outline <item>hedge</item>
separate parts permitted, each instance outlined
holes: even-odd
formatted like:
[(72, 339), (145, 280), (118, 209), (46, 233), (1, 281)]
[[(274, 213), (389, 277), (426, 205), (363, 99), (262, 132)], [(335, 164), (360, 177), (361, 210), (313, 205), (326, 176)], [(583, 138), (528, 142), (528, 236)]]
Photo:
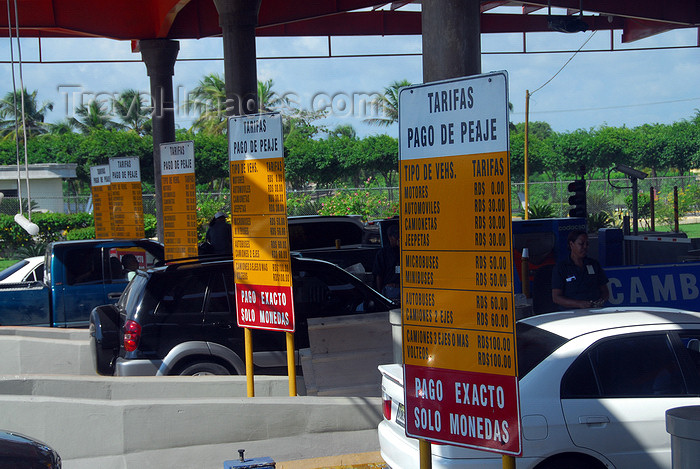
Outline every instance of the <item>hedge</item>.
[[(68, 240), (93, 239), (95, 236), (93, 215), (89, 213), (63, 214), (59, 213), (43, 213), (37, 212), (31, 214), (31, 221), (39, 227), (39, 234), (33, 238), (20, 226), (16, 223), (13, 215), (0, 214), (0, 256), (5, 257), (15, 257), (16, 252), (22, 252), (29, 248), (55, 241)], [(154, 215), (144, 214), (145, 237), (155, 237), (157, 221)]]

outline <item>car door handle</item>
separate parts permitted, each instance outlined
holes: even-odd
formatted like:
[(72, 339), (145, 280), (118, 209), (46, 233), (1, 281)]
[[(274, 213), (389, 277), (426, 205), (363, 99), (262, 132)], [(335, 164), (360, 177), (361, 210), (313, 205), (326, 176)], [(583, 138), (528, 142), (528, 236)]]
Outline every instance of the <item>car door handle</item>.
[(121, 292), (109, 292), (107, 296), (109, 300), (119, 299), (121, 295)]
[(595, 426), (597, 425), (601, 426), (611, 422), (607, 416), (579, 416), (579, 423), (591, 426)]

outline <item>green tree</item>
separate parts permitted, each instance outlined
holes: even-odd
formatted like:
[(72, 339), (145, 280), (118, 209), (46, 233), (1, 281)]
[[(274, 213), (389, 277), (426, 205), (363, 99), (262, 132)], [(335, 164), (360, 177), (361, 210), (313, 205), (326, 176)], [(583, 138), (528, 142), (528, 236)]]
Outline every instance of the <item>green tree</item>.
[(664, 155), (662, 158), (669, 166), (677, 168), (680, 174), (683, 174), (692, 168), (697, 167), (700, 162), (700, 123), (697, 119), (694, 121), (683, 121), (674, 123), (669, 126), (666, 136), (666, 144), (663, 151)]
[(283, 130), (283, 134), (285, 139), (292, 134), (296, 132), (301, 132), (301, 134), (306, 134), (313, 128), (312, 136), (319, 132), (325, 131), (325, 127), (323, 126), (312, 124), (316, 121), (326, 116), (327, 112), (326, 110), (312, 111), (295, 108), (289, 108), (282, 114)]
[(590, 169), (599, 168), (603, 169), (611, 167), (618, 163), (624, 163), (630, 160), (630, 143), (633, 138), (633, 132), (629, 129), (625, 127), (612, 127), (604, 126), (592, 132), (592, 138), (590, 142), (590, 150), (591, 156), (590, 165)]
[[(89, 193), (89, 170), (90, 166), (107, 163), (110, 157), (131, 156), (139, 156), (143, 181), (148, 184), (153, 184), (153, 145), (151, 136), (142, 137), (132, 132), (118, 132), (98, 129), (86, 134), (73, 133), (59, 134), (48, 134), (28, 140), (28, 159), (30, 164), (37, 163), (76, 163), (79, 183), (75, 190)], [(0, 141), (0, 164), (11, 165), (16, 163), (15, 147), (14, 142), (6, 141)]]
[[(324, 188), (334, 187), (340, 179), (348, 176), (347, 166), (347, 162), (343, 161), (347, 155), (349, 148), (353, 143), (346, 138), (337, 138), (335, 139), (324, 139), (312, 141), (312, 153), (304, 156), (308, 160), (307, 167), (309, 168), (308, 177), (310, 180), (316, 182), (317, 187)], [(353, 177), (356, 175), (352, 174), (349, 176)]]
[(142, 181), (147, 184), (154, 184), (153, 153), (153, 142), (150, 136), (142, 137), (132, 132), (115, 132), (102, 129), (97, 129), (79, 139), (77, 147), (70, 156), (73, 162), (78, 163), (77, 177), (89, 187), (89, 168), (94, 165), (107, 164), (110, 158), (114, 157), (135, 156), (139, 158)]
[(8, 92), (0, 101), (0, 133), (3, 137), (13, 140), (18, 136), (23, 135), (22, 115), (22, 101), (24, 101), (24, 122), (28, 138), (48, 132), (49, 126), (44, 121), (46, 112), (53, 109), (53, 103), (47, 100), (39, 106), (37, 98), (38, 91), (36, 90), (29, 94), (26, 89), (22, 89), (15, 92)]
[(51, 123), (49, 129), (49, 133), (55, 135), (61, 135), (74, 132), (74, 125), (72, 121), (68, 118), (52, 124)]
[[(224, 77), (216, 73), (212, 73), (203, 77), (198, 84), (189, 95), (185, 105), (186, 111), (193, 111), (199, 114), (192, 127), (193, 131), (211, 134), (221, 134), (225, 133), (227, 123), (226, 114), (226, 93)], [(274, 81), (270, 79), (264, 82), (258, 80), (257, 88), (259, 107), (260, 112), (268, 112), (279, 109), (289, 102), (280, 96), (273, 90)]]
[[(535, 139), (544, 140), (554, 135), (554, 132), (549, 123), (538, 121), (533, 121), (528, 123), (528, 136)], [(511, 129), (511, 135), (522, 133), (525, 131), (525, 123), (523, 122), (512, 125), (514, 126)], [(509, 107), (512, 111), (512, 103), (509, 103)]]
[(314, 166), (313, 155), (318, 142), (317, 138), (320, 132), (319, 128), (311, 124), (311, 119), (307, 119), (300, 117), (283, 120), (283, 124), (285, 136), (284, 140), (285, 154), (285, 168), (287, 181), (294, 190), (307, 190), (312, 180), (310, 176), (315, 170)]
[(69, 119), (73, 126), (83, 134), (87, 134), (97, 130), (118, 130), (124, 127), (120, 124), (112, 120), (107, 108), (106, 104), (95, 99), (86, 104), (82, 104), (75, 109), (75, 117)]
[(342, 138), (357, 139), (357, 133), (352, 125), (338, 125), (332, 130), (328, 132), (330, 138)]
[(122, 122), (126, 129), (135, 132), (140, 135), (148, 134), (152, 132), (152, 108), (146, 97), (141, 94), (138, 90), (132, 89), (126, 89), (119, 94), (112, 102), (113, 107), (116, 114)]
[(372, 125), (389, 126), (398, 121), (399, 113), (399, 94), (400, 88), (412, 85), (407, 79), (393, 82), (384, 89), (384, 94), (371, 101), (372, 109), (381, 117), (376, 117), (364, 119), (364, 122)]
[(356, 179), (354, 168), (348, 169), (352, 164), (351, 155), (357, 140), (341, 134), (347, 130), (342, 131), (337, 135), (330, 134), (327, 138), (320, 138), (322, 134), (319, 128), (307, 122), (296, 121), (285, 139), (285, 163), (287, 178), (293, 189), (306, 189), (313, 184), (317, 187), (330, 187), (349, 174)]
[[(555, 134), (548, 123), (535, 121), (528, 124), (528, 172), (531, 174), (542, 172), (546, 170), (546, 163), (552, 156), (551, 142), (550, 138)], [(524, 123), (514, 124), (510, 136), (511, 160), (511, 178), (515, 181), (524, 181), (524, 152), (525, 142)]]
[[(355, 129), (350, 125), (339, 125), (328, 133), (328, 138), (319, 142), (319, 146), (327, 146), (327, 151), (332, 161), (337, 161), (340, 165), (342, 169), (342, 174), (336, 174), (336, 177), (343, 177), (347, 178), (353, 187), (359, 187), (362, 179), (364, 166), (361, 158), (357, 158), (358, 140)], [(333, 180), (328, 180), (327, 183), (333, 183)]]
[(203, 77), (198, 84), (188, 96), (184, 106), (187, 111), (193, 111), (199, 114), (198, 118), (194, 122), (192, 126), (193, 131), (211, 134), (223, 134), (226, 128), (226, 94), (224, 78), (220, 75), (216, 73), (212, 73)]
[(289, 101), (285, 98), (279, 96), (277, 92), (273, 90), (274, 83), (272, 79), (269, 79), (264, 82), (258, 80), (257, 85), (259, 108), (260, 112), (269, 112), (277, 110), (289, 104)]
[(592, 151), (592, 137), (591, 132), (580, 129), (573, 132), (564, 134), (557, 134), (552, 138), (553, 158), (546, 165), (546, 171), (554, 175), (565, 173), (571, 175), (579, 174), (581, 168), (585, 167), (587, 171), (593, 167), (595, 162)]
[(184, 132), (179, 132), (177, 136), (177, 140), (193, 140), (195, 151), (195, 170), (196, 184), (203, 185), (210, 191), (215, 192), (225, 192), (228, 186), (229, 171), (230, 171), (228, 152), (228, 141), (226, 135), (216, 134)]
[(398, 140), (388, 135), (381, 134), (366, 137), (361, 141), (358, 154), (363, 158), (362, 164), (370, 171), (378, 173), (384, 180), (386, 186), (391, 186), (398, 185), (398, 181), (393, 176), (398, 174)]
[(668, 139), (668, 131), (667, 126), (660, 124), (645, 124), (634, 129), (632, 138), (629, 145), (630, 161), (627, 165), (640, 168), (649, 168), (651, 172), (650, 176), (653, 178), (657, 177), (657, 171), (667, 167), (668, 161), (664, 158), (669, 155), (664, 152)]

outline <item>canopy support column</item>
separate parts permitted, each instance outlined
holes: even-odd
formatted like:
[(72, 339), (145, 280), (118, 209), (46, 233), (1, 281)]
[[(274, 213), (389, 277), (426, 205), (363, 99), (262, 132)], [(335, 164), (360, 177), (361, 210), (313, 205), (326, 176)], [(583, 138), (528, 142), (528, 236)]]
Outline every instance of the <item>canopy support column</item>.
[(226, 99), (226, 116), (253, 114), (258, 112), (257, 77), (255, 32), (261, 0), (213, 0), (219, 14), (219, 23), (222, 29), (223, 35)]
[(161, 186), (161, 170), (160, 143), (175, 142), (174, 102), (172, 78), (174, 74), (174, 67), (180, 46), (178, 41), (163, 39), (139, 40), (139, 47), (150, 79), (151, 95), (153, 107), (152, 119), (153, 155), (157, 225), (157, 239), (162, 242), (164, 238), (163, 209)]
[(480, 27), (480, 0), (431, 0), (422, 4), (422, 37), (423, 79), (425, 83), (447, 79), (481, 74)]

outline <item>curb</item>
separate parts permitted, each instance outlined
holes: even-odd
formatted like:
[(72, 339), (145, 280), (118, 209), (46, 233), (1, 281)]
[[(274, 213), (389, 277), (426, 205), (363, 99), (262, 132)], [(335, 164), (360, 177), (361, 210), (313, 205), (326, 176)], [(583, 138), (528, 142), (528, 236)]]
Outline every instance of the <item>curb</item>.
[(374, 469), (379, 469), (388, 468), (388, 465), (382, 459), (379, 451), (373, 452), (351, 454), (298, 460), (281, 462), (276, 462), (276, 469)]

